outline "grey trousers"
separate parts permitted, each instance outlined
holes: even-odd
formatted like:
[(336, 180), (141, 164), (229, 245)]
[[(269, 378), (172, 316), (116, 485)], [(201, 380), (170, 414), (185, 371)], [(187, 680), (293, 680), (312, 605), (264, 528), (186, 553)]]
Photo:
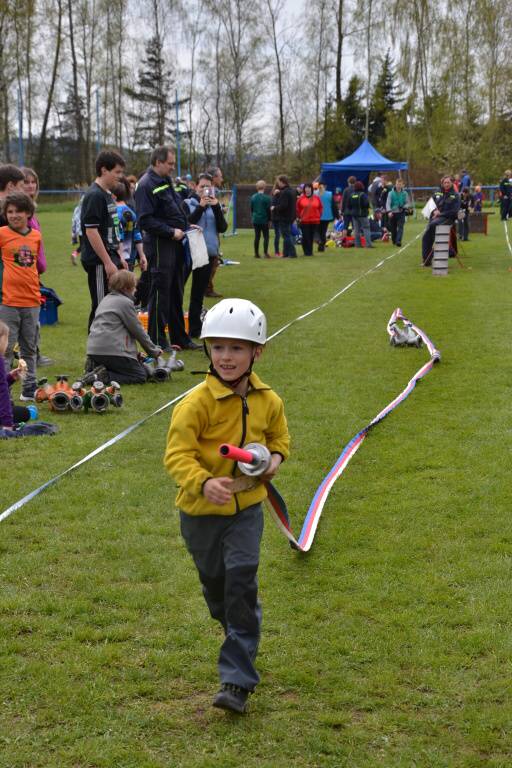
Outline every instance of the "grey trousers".
[(221, 683), (230, 683), (253, 692), (260, 678), (254, 666), (260, 637), (262, 612), (257, 596), (257, 574), (261, 538), (263, 530), (263, 514), (261, 503), (247, 508), (232, 516), (211, 515), (193, 516), (181, 512), (181, 532), (199, 573), (205, 599), (212, 617), (220, 622), (224, 628), (225, 638), (219, 653), (218, 666)]
[(17, 342), (20, 348), (20, 356), (27, 364), (27, 374), (22, 386), (22, 393), (27, 396), (32, 396), (36, 388), (36, 370), (38, 335), (39, 307), (12, 307), (0, 304), (0, 319), (9, 326), (9, 338), (5, 358), (7, 373), (10, 369), (14, 348)]

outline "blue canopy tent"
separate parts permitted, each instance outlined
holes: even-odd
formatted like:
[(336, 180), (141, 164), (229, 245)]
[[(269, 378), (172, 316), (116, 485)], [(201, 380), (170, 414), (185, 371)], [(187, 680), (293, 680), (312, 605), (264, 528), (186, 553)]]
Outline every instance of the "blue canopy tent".
[(368, 187), (369, 176), (371, 171), (385, 172), (390, 171), (408, 170), (408, 162), (395, 162), (386, 158), (378, 152), (368, 140), (364, 140), (358, 148), (349, 156), (335, 163), (321, 163), (321, 181), (333, 192), (337, 186), (343, 189), (347, 186), (347, 180), (349, 176), (354, 175)]

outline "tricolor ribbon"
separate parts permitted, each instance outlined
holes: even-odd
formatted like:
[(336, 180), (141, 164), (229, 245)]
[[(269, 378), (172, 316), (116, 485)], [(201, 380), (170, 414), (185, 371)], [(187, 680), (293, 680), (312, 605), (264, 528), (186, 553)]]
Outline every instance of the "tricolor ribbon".
[[(344, 471), (347, 465), (360, 447), (370, 430), (383, 420), (387, 416), (411, 394), (416, 385), (433, 367), (441, 358), (440, 353), (425, 333), (418, 327), (411, 322), (412, 328), (421, 338), (429, 353), (429, 359), (414, 375), (401, 393), (375, 416), (373, 420), (353, 437), (344, 448), (338, 459), (320, 484), (314, 496), (307, 513), (298, 540), (291, 531), (289, 515), (284, 501), (276, 489), (271, 483), (267, 484), (268, 495), (267, 504), (278, 527), (288, 539), (293, 547), (302, 552), (307, 552), (311, 548), (324, 506), (333, 485)], [(392, 335), (391, 325), (397, 321), (410, 322), (403, 314), (401, 308), (396, 308), (387, 325), (388, 335)]]

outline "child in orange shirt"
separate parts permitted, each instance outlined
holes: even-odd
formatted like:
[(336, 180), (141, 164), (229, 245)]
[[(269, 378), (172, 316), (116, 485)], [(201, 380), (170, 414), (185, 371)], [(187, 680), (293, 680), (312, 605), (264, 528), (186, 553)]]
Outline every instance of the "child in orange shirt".
[(21, 356), (27, 362), (27, 373), (19, 400), (26, 401), (33, 401), (36, 387), (36, 364), (40, 295), (38, 264), (41, 242), (41, 234), (29, 226), (29, 220), (34, 214), (34, 203), (25, 193), (13, 192), (4, 198), (3, 214), (7, 221), (7, 226), (0, 227), (0, 319), (9, 327), (9, 340), (5, 355), (6, 366), (10, 368), (13, 348), (18, 342)]

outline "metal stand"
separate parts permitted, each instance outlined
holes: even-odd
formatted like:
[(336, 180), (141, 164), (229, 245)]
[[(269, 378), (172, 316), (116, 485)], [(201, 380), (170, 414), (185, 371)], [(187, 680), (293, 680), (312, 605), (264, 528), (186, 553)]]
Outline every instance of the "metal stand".
[(432, 275), (447, 276), (448, 274), (448, 262), (449, 254), (450, 234), (451, 226), (449, 225), (440, 224), (436, 227), (432, 264)]

